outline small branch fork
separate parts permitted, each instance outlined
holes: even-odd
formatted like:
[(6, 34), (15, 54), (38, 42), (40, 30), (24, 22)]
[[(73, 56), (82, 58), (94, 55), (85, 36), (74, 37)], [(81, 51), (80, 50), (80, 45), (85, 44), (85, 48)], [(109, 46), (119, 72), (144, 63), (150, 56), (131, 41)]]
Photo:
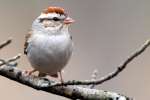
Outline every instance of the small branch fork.
[[(132, 100), (131, 98), (124, 96), (120, 94), (108, 91), (93, 89), (95, 85), (98, 85), (103, 83), (115, 77), (124, 70), (129, 63), (135, 58), (145, 51), (148, 46), (149, 48), (150, 44), (150, 40), (149, 40), (145, 42), (140, 49), (139, 49), (125, 60), (120, 66), (118, 66), (116, 70), (103, 77), (99, 79), (96, 78), (98, 73), (94, 72), (95, 75), (92, 80), (78, 81), (75, 80), (71, 81), (64, 82), (63, 84), (59, 82), (52, 81), (45, 78), (41, 78), (36, 76), (30, 75), (26, 75), (25, 71), (22, 70), (16, 67), (17, 65), (16, 59), (17, 60), (19, 59), (21, 55), (19, 53), (18, 55), (7, 60), (0, 59), (0, 75), (4, 76), (15, 81), (23, 84), (38, 90), (41, 90), (68, 98), (75, 100), (79, 99), (82, 100)], [(13, 40), (9, 39), (1, 44), (0, 45), (0, 49), (1, 49), (11, 43), (11, 41)], [(90, 88), (85, 88), (77, 85), (91, 85)]]
[[(94, 85), (98, 85), (103, 83), (115, 77), (124, 70), (127, 66), (133, 59), (137, 57), (146, 50), (146, 47), (147, 49), (150, 45), (150, 40), (147, 40), (140, 48), (125, 60), (121, 65), (117, 67), (117, 69), (105, 76), (100, 78), (100, 79), (95, 80), (91, 80), (79, 81), (73, 81), (75, 80), (72, 81), (64, 82), (63, 85), (92, 85), (90, 84)], [(59, 83), (57, 83), (52, 85), (56, 86), (60, 86), (62, 84)]]

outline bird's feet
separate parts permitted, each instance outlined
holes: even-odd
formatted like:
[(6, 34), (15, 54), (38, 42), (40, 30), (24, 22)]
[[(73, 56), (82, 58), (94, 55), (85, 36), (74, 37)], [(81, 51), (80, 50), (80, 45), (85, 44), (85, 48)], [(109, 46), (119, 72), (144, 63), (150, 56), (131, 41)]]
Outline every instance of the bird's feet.
[(33, 75), (31, 74), (33, 73), (38, 70), (33, 69), (31, 70), (27, 70), (26, 69), (25, 74), (29, 76), (29, 75)]
[(62, 74), (61, 70), (59, 73), (58, 71), (59, 75), (61, 84), (65, 83), (64, 82), (62, 75)]
[(64, 82), (62, 75), (62, 72), (60, 71), (55, 74), (51, 75), (49, 75), (49, 76), (56, 79), (59, 79), (59, 81), (62, 85)]

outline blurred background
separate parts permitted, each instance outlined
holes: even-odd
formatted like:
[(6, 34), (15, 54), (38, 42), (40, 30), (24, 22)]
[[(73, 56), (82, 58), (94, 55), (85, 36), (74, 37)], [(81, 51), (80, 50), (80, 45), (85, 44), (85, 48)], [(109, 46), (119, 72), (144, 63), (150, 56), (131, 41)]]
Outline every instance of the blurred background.
[[(131, 54), (144, 43), (144, 41), (150, 38), (150, 0), (0, 0), (0, 41), (6, 40), (10, 37), (13, 37), (13, 43), (0, 51), (0, 58), (4, 58), (6, 59), (15, 55), (18, 53), (22, 53), (22, 57), (19, 61), (19, 67), (23, 69), (31, 69), (30, 65), (26, 57), (23, 53), (24, 38), (26, 34), (30, 28), (33, 21), (41, 12), (45, 8), (49, 6), (60, 6), (66, 9), (69, 15), (77, 21), (73, 24), (70, 29), (70, 33), (72, 34), (75, 47), (73, 55), (69, 63), (65, 69), (63, 76), (65, 80), (80, 80), (91, 79), (92, 72), (96, 69), (99, 71), (98, 77), (101, 77), (114, 70), (119, 65)], [(133, 61), (127, 67), (120, 75), (113, 79), (104, 83), (96, 88), (115, 92), (126, 95), (132, 97), (136, 100), (148, 100), (150, 97), (149, 92), (150, 94), (150, 60), (150, 47), (149, 49)], [(5, 78), (0, 75), (0, 98), (6, 100), (46, 100), (68, 100), (62, 97), (47, 93), (42, 91), (38, 91)]]

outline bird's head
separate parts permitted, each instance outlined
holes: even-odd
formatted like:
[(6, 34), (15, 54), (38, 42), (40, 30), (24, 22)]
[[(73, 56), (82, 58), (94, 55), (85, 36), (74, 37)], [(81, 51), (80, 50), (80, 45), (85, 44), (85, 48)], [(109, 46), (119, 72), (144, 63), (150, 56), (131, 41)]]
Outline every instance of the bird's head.
[(43, 11), (39, 17), (35, 20), (35, 23), (33, 23), (33, 27), (36, 26), (37, 26), (42, 29), (49, 31), (53, 31), (55, 32), (60, 30), (64, 28), (67, 28), (68, 30), (69, 25), (74, 22), (74, 20), (68, 16), (68, 15), (63, 8), (59, 7), (51, 7), (53, 6), (49, 7), (43, 10)]

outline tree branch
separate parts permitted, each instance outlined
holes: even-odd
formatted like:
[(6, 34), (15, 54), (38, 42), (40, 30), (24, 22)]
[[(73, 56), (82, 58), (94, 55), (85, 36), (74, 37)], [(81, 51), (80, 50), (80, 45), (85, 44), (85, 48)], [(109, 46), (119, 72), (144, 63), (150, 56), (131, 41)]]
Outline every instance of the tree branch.
[(12, 38), (8, 39), (8, 40), (3, 42), (3, 43), (0, 44), (0, 49), (1, 49), (6, 46), (12, 42)]
[[(147, 40), (140, 48), (125, 60), (121, 65), (117, 67), (117, 69), (105, 76), (100, 78), (100, 79), (95, 80), (91, 80), (77, 81), (74, 80), (65, 82), (64, 81), (63, 85), (98, 85), (103, 83), (109, 80), (114, 78), (115, 77), (124, 70), (129, 63), (134, 59), (137, 57), (147, 49), (150, 45), (150, 40)], [(61, 83), (52, 84), (55, 86), (59, 86), (63, 84)]]
[(21, 56), (21, 54), (19, 54), (11, 58), (6, 61), (2, 59), (0, 59), (0, 66), (5, 65), (5, 64), (9, 66), (10, 63), (15, 61), (19, 59)]
[[(127, 64), (129, 64), (132, 60), (138, 56), (143, 52), (144, 52), (146, 48), (150, 45), (150, 40), (148, 40), (142, 47), (130, 56), (127, 59), (124, 63), (119, 66), (118, 67), (115, 71), (103, 77), (98, 80), (76, 81), (71, 81), (65, 82), (62, 84), (61, 84), (58, 82), (57, 82), (31, 75), (26, 75), (25, 71), (18, 69), (20, 68), (9, 66), (10, 63), (15, 61), (20, 58), (20, 55), (13, 57), (6, 61), (2, 59), (0, 61), (0, 75), (4, 76), (15, 81), (33, 88), (39, 90), (43, 90), (43, 91), (51, 93), (69, 98), (75, 100), (75, 99), (90, 100), (133, 100), (130, 98), (125, 96), (112, 92), (101, 90), (86, 88), (79, 86), (76, 85), (97, 85), (109, 80), (115, 77), (116, 76), (126, 68)], [(0, 47), (2, 47), (2, 48), (8, 44), (10, 43), (8, 42), (4, 42)], [(7, 44), (6, 45), (2, 45), (5, 44)]]
[(31, 75), (31, 76), (26, 75), (24, 72), (16, 67), (12, 67), (4, 65), (6, 66), (0, 66), (0, 75), (4, 76), (15, 81), (23, 84), (38, 90), (42, 90), (47, 92), (62, 96), (75, 100), (77, 99), (86, 100), (133, 100), (130, 98), (125, 96), (112, 92), (102, 90), (98, 90), (94, 89), (84, 88), (80, 86), (53, 86), (50, 84), (55, 84), (56, 82), (43, 78), (41, 78), (34, 76)]

